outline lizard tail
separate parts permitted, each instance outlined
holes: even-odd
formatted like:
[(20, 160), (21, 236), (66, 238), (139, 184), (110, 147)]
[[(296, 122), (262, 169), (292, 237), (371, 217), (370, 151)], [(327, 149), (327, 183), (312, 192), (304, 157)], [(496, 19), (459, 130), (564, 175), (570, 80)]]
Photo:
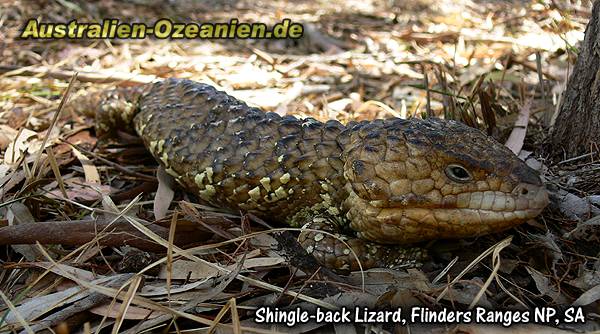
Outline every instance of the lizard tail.
[(131, 134), (135, 134), (135, 130), (133, 126), (133, 119), (139, 110), (139, 99), (145, 90), (146, 86), (117, 88), (113, 90), (94, 92), (73, 98), (66, 107), (68, 111), (87, 116), (95, 119), (95, 126), (97, 137), (113, 137), (117, 131), (123, 131)]

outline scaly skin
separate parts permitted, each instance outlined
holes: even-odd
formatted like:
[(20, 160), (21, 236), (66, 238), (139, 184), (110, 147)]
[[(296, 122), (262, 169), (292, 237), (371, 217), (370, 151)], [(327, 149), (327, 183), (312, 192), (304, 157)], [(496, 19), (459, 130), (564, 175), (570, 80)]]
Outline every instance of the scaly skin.
[(109, 133), (115, 129), (135, 130), (151, 153), (178, 183), (211, 205), (250, 212), (270, 221), (284, 221), (293, 226), (307, 226), (319, 231), (301, 233), (300, 240), (307, 250), (326, 266), (341, 270), (357, 269), (357, 264), (349, 250), (340, 240), (320, 232), (327, 231), (337, 234), (353, 248), (364, 268), (414, 263), (425, 256), (421, 250), (401, 246), (432, 239), (471, 237), (508, 229), (538, 215), (548, 202), (547, 193), (536, 172), (528, 167), (506, 148), (481, 132), (457, 122), (434, 119), (394, 119), (354, 122), (344, 125), (336, 121), (320, 122), (311, 118), (300, 120), (291, 116), (281, 117), (274, 113), (265, 113), (207, 85), (187, 80), (170, 79), (134, 89), (118, 90), (105, 94), (96, 117), (98, 133)]

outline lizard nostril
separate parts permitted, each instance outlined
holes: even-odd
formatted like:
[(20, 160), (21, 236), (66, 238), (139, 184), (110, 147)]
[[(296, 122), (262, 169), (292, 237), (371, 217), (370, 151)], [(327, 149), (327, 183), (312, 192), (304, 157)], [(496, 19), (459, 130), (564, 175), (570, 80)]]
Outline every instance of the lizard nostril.
[(521, 194), (523, 195), (527, 195), (529, 191), (528, 190), (527, 188), (523, 187), (521, 190)]

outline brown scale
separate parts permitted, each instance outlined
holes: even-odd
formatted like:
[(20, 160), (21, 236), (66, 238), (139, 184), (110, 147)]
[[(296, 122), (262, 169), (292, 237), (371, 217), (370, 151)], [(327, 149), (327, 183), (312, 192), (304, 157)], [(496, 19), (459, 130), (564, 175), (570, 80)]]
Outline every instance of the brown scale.
[(260, 111), (208, 85), (180, 79), (169, 79), (137, 88), (120, 89), (77, 100), (70, 105), (76, 109), (88, 109), (93, 105), (99, 106), (96, 114), (98, 133), (111, 135), (116, 128), (138, 133), (151, 153), (182, 186), (212, 205), (251, 212), (269, 221), (282, 222), (334, 233), (338, 238), (319, 232), (302, 232), (300, 242), (324, 265), (342, 270), (353, 270), (359, 268), (353, 256), (339, 238), (345, 240), (357, 254), (364, 268), (379, 266), (413, 265), (424, 257), (424, 251), (402, 245), (440, 238), (459, 238), (501, 231), (535, 217), (547, 203), (547, 194), (537, 174), (503, 146), (480, 131), (456, 122), (436, 119), (397, 119), (351, 122), (345, 126), (336, 121), (319, 122), (311, 118), (303, 120)]

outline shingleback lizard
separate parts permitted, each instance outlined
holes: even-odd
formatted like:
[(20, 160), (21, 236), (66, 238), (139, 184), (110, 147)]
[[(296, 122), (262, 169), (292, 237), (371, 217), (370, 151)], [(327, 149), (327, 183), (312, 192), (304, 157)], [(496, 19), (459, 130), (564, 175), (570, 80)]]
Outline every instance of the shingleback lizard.
[[(346, 270), (359, 268), (353, 255), (340, 239), (352, 247), (364, 268), (410, 264), (426, 256), (423, 250), (404, 246), (427, 240), (469, 237), (506, 230), (538, 215), (548, 202), (548, 195), (538, 175), (504, 146), (480, 131), (454, 121), (435, 119), (392, 119), (352, 122), (345, 125), (333, 120), (323, 123), (311, 118), (299, 119), (253, 108), (209, 85), (181, 79), (168, 79), (140, 87), (108, 91), (95, 98), (86, 98), (72, 103), (76, 109), (88, 108), (93, 105), (96, 110), (96, 127), (99, 135), (107, 135), (118, 129), (138, 133), (153, 156), (179, 184), (211, 205), (252, 213), (269, 221), (280, 221), (296, 227), (307, 226), (317, 231), (304, 231), (299, 238), (301, 244), (323, 264), (334, 269)], [(338, 233), (339, 239), (318, 231)]]

